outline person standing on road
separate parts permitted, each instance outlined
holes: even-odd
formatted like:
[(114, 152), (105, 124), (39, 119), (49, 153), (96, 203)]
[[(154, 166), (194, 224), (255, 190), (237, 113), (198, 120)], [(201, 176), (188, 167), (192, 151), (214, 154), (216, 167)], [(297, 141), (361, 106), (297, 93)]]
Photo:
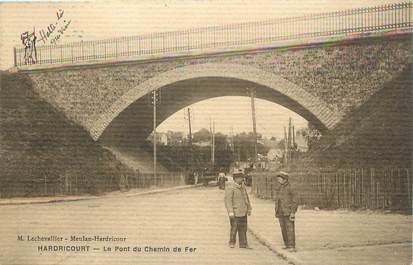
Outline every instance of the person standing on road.
[(252, 249), (248, 246), (247, 237), (247, 216), (251, 215), (252, 207), (248, 196), (247, 191), (243, 182), (244, 177), (242, 173), (234, 173), (233, 175), (234, 183), (231, 185), (227, 185), (225, 192), (225, 205), (228, 212), (231, 227), (230, 234), (229, 247), (234, 248), (236, 241), (236, 236), (238, 232), (239, 244), (239, 248), (243, 248)]
[(198, 178), (199, 174), (198, 171), (194, 171), (193, 174), (194, 180), (194, 184), (198, 184)]
[(226, 180), (226, 176), (224, 171), (221, 167), (221, 169), (218, 176), (218, 183), (219, 189), (225, 189), (225, 183), (227, 179)]
[(284, 249), (287, 249), (291, 252), (295, 252), (295, 214), (298, 207), (298, 203), (297, 196), (295, 191), (289, 182), (289, 177), (288, 173), (280, 171), (277, 175), (277, 180), (280, 184), (279, 188), (276, 192), (275, 197), (275, 214), (276, 218), (278, 218), (281, 229), (283, 240), (285, 245)]

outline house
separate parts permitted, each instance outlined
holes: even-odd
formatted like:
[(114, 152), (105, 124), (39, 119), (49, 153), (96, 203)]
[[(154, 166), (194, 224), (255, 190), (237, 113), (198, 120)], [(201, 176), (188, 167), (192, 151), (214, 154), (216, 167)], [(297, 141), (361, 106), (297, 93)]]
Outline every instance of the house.
[[(156, 135), (156, 141), (158, 145), (167, 145), (168, 143), (168, 138), (166, 133), (161, 132), (157, 132)], [(148, 137), (147, 139), (151, 142), (153, 143), (153, 133), (151, 133)]]

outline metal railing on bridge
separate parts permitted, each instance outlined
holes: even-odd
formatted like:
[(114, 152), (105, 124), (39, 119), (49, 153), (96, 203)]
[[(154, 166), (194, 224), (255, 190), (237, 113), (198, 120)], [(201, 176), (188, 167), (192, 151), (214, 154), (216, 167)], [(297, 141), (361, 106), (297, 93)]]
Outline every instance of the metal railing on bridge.
[(211, 49), (236, 49), (256, 45), (270, 45), (278, 42), (325, 37), (343, 36), (355, 34), (366, 34), (396, 30), (402, 30), (412, 27), (412, 2), (405, 2), (374, 7), (353, 9), (349, 10), (308, 15), (297, 17), (273, 19), (264, 21), (233, 24), (229, 25), (197, 28), (180, 31), (158, 33), (94, 41), (84, 41), (59, 45), (48, 45), (33, 47), (14, 48), (14, 62), (16, 67), (34, 64), (68, 64), (94, 61), (117, 60), (139, 57), (164, 56), (172, 56), (195, 51), (207, 51)]

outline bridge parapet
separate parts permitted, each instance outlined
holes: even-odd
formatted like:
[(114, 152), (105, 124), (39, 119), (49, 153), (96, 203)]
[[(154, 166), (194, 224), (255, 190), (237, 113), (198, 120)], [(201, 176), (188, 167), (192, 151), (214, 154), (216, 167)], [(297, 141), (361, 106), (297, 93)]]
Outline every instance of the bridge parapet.
[(179, 56), (200, 53), (204, 54), (261, 47), (276, 47), (329, 41), (333, 38), (359, 38), (378, 33), (411, 30), (413, 25), (412, 20), (412, 2), (406, 2), (375, 7), (354, 9), (342, 11), (308, 15), (300, 17), (285, 18), (220, 26), (197, 28), (179, 31), (159, 33), (94, 41), (84, 41), (60, 45), (46, 45), (36, 47), (36, 54), (28, 59), (25, 55), (25, 48), (14, 48), (15, 67), (24, 70), (34, 69), (48, 65), (55, 66), (77, 64), (85, 64), (114, 61), (141, 60), (151, 58), (162, 58), (172, 56)]

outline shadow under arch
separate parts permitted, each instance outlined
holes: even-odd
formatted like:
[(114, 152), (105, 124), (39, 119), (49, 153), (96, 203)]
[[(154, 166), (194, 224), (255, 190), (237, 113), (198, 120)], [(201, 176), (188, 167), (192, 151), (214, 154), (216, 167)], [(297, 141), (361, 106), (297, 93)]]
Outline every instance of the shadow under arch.
[(246, 88), (255, 88), (257, 98), (264, 99), (281, 105), (297, 113), (315, 125), (319, 130), (324, 131), (332, 128), (338, 120), (336, 114), (320, 99), (315, 97), (293, 83), (277, 75), (249, 66), (234, 64), (213, 64), (207, 63), (184, 66), (160, 74), (143, 82), (137, 87), (127, 92), (107, 109), (93, 125), (91, 133), (94, 140), (113, 141), (119, 141), (126, 140), (128, 135), (138, 139), (145, 139), (152, 131), (153, 124), (152, 108), (149, 97), (152, 90), (161, 88), (162, 101), (158, 108), (157, 123), (158, 125), (172, 114), (188, 105), (210, 98), (226, 96), (246, 96)]

